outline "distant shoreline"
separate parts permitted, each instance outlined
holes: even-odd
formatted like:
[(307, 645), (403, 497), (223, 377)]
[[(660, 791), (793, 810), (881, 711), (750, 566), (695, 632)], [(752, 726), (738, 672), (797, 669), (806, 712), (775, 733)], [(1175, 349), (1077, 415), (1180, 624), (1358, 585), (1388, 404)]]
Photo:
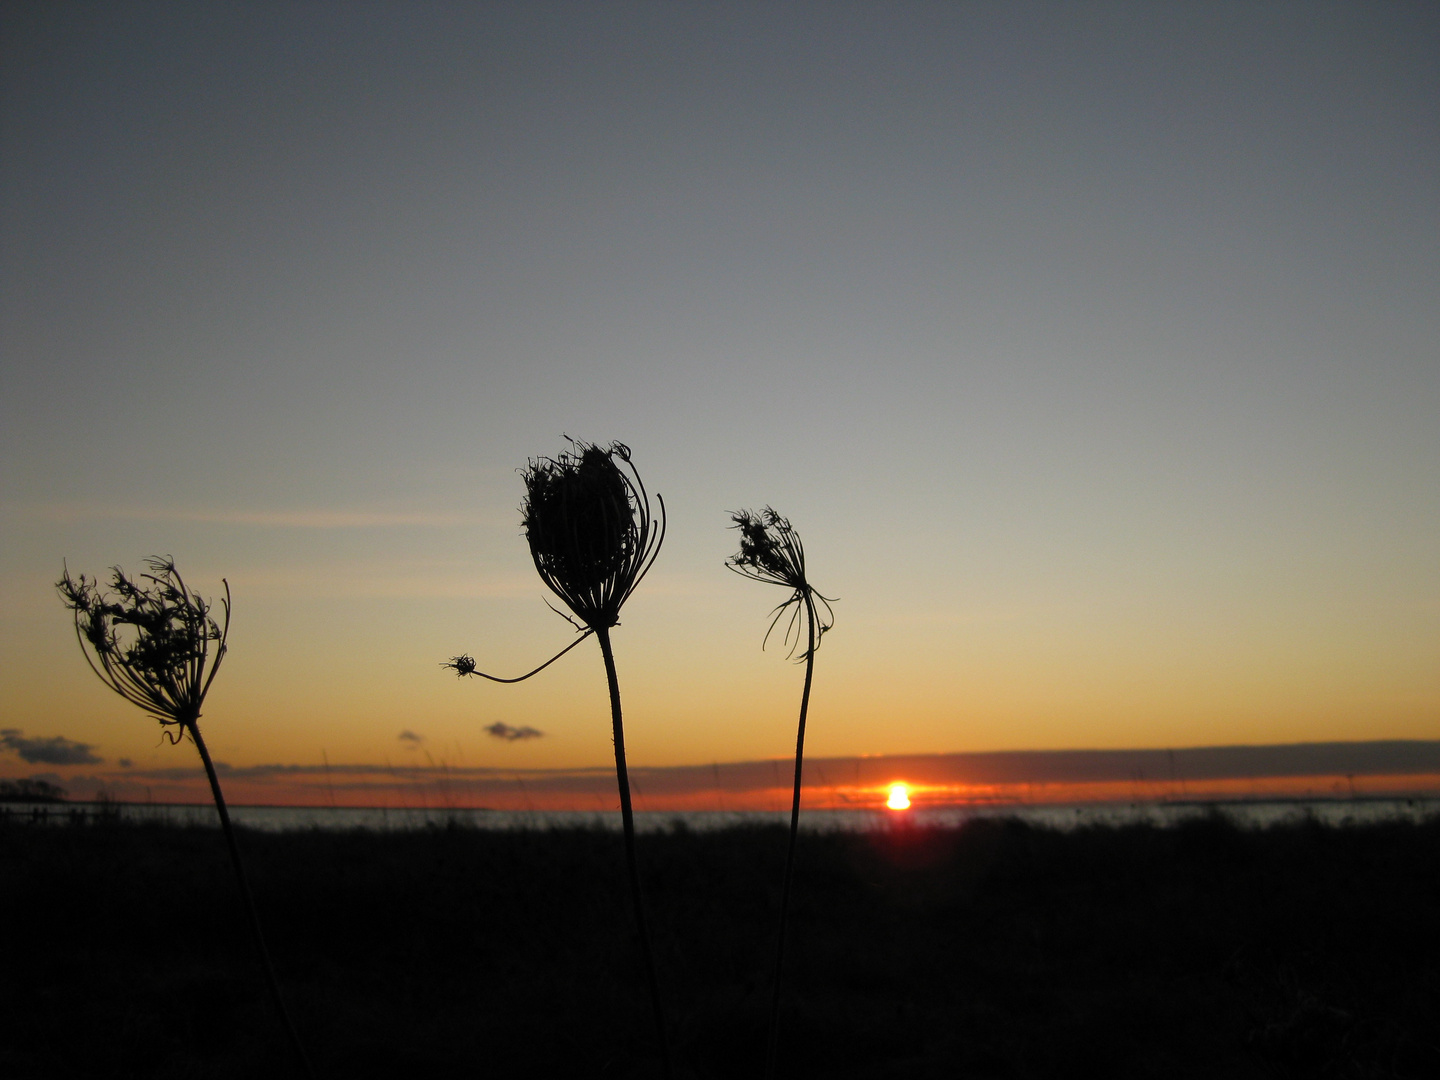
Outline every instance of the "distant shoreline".
[[(918, 807), (899, 812), (873, 808), (821, 808), (802, 813), (801, 830), (809, 834), (960, 830), (973, 822), (1013, 820), (1032, 827), (1067, 832), (1075, 829), (1145, 827), (1169, 828), (1216, 816), (1241, 829), (1267, 829), (1309, 820), (1332, 828), (1440, 820), (1440, 796), (1398, 797), (1358, 796), (1350, 798), (1136, 801), (1039, 804), (982, 804)], [(444, 806), (411, 807), (230, 806), (235, 825), (254, 832), (343, 834), (351, 831), (397, 833), (456, 828), (483, 832), (616, 831), (621, 823), (618, 810), (514, 810)], [(202, 803), (75, 802), (0, 805), (0, 826), (50, 828), (105, 826), (217, 829), (214, 805)], [(777, 810), (659, 810), (637, 811), (636, 826), (644, 834), (686, 831), (701, 833), (785, 827), (789, 812)]]

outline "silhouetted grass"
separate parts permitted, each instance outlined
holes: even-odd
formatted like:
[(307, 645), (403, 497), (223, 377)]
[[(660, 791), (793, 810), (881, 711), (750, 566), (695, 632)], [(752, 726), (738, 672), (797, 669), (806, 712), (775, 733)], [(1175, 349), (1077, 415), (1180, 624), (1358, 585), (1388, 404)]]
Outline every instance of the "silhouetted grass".
[[(1058, 833), (1007, 821), (873, 834), (811, 834), (799, 850), (789, 959), (781, 1072), (794, 1077), (1422, 1077), (1440, 1072), (1434, 1017), (1440, 1014), (1440, 823), (1331, 828), (1309, 823), (1249, 833), (1214, 818), (1168, 830), (1145, 826)], [(402, 833), (246, 833), (256, 895), (273, 918), (271, 949), (318, 1069), (327, 1076), (657, 1076), (656, 1047), (629, 1021), (649, 996), (635, 944), (613, 933), (630, 903), (620, 834), (585, 830), (495, 833), (456, 828)], [(0, 825), (0, 916), (9, 930), (0, 1003), (9, 1033), (0, 1045), (0, 1076), (243, 1077), (281, 1072), (285, 1049), (270, 1037), (264, 990), (235, 971), (247, 949), (223, 852), (208, 829), (106, 823), (89, 827)], [(764, 1060), (772, 939), (788, 831), (771, 827), (651, 835), (645, 874), (657, 961), (668, 989), (678, 1075), (715, 1079), (757, 1074)]]

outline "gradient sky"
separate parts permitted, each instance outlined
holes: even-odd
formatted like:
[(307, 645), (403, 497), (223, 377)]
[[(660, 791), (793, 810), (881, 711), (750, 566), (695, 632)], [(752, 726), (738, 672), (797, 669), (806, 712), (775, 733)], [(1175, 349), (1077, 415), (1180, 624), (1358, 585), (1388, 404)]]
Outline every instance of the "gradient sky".
[[(777, 591), (728, 574), (728, 510), (773, 503), (805, 537), (813, 582), (840, 602), (819, 658), (808, 749), (817, 756), (1427, 738), (1440, 736), (1440, 11), (1434, 4), (526, 4), (5, 4), (0, 62), (0, 727), (87, 743), (109, 764), (190, 765), (194, 761), (86, 671), (53, 581), (169, 552), (194, 586), (213, 596), (227, 576), (236, 601), (230, 653), (202, 722), (215, 755), (235, 765), (334, 762), (581, 768), (611, 761), (602, 666), (588, 644), (521, 687), (456, 681), (438, 663), (463, 650), (500, 674), (523, 672), (570, 640), (532, 568), (518, 524), (522, 464), (575, 438), (625, 441), (671, 522), (664, 552), (615, 631), (632, 761), (660, 765), (780, 758), (791, 752), (802, 670), (760, 643)], [(496, 722), (541, 729), (544, 738), (500, 741), (483, 730)], [(0, 776), (36, 770), (0, 751)]]

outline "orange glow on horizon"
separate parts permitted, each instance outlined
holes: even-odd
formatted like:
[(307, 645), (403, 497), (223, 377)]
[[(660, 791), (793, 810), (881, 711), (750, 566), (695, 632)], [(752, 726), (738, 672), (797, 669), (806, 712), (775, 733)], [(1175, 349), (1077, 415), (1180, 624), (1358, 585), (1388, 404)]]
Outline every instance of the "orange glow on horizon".
[[(1007, 807), (1105, 802), (1130, 804), (1271, 799), (1440, 798), (1440, 773), (1386, 775), (1323, 775), (1198, 779), (1166, 782), (1108, 781), (1031, 783), (891, 782), (881, 785), (806, 785), (802, 806), (805, 811), (936, 809), (950, 807), (1001, 810)], [(609, 769), (579, 770), (572, 773), (496, 775), (440, 767), (408, 770), (360, 769), (336, 765), (329, 770), (292, 768), (252, 773), (235, 770), (224, 776), (225, 797), (232, 805), (458, 809), (482, 808), (507, 811), (618, 811), (614, 774)], [(631, 778), (636, 811), (675, 812), (702, 811), (787, 812), (791, 796), (789, 786), (721, 787), (703, 783), (670, 786), (642, 773)], [(60, 783), (77, 802), (89, 799), (99, 790), (121, 802), (209, 804), (210, 791), (199, 766), (150, 776), (118, 769), (73, 785), (62, 775)]]

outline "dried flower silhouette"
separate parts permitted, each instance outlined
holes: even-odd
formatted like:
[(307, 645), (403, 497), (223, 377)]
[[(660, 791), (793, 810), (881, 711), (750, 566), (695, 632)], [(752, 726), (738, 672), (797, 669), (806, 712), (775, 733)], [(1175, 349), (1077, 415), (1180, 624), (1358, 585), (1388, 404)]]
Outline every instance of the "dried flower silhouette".
[(531, 459), (523, 475), (526, 491), (521, 518), (535, 567), (542, 580), (573, 614), (574, 620), (555, 609), (582, 632), (579, 638), (537, 668), (517, 678), (504, 679), (479, 671), (472, 656), (458, 655), (445, 664), (460, 676), (476, 676), (504, 683), (518, 682), (539, 673), (593, 633), (600, 646), (609, 689), (616, 768), (632, 902), (651, 1000), (665, 1078), (672, 1076), (666, 1027), (636, 859), (634, 822), (624, 740), (622, 709), (610, 632), (619, 622), (620, 610), (653, 564), (665, 537), (664, 500), (657, 494), (658, 516), (652, 514), (648, 494), (632, 462), (630, 448), (616, 441), (608, 447), (572, 441), (572, 450), (551, 458)]
[(792, 595), (774, 609), (770, 630), (766, 633), (765, 644), (778, 621), (788, 610), (792, 614), (784, 640), (792, 656), (799, 643), (799, 624), (803, 617), (808, 630), (813, 632), (799, 661), (810, 660), (824, 633), (833, 627), (834, 618), (830, 600), (813, 589), (806, 578), (804, 545), (788, 520), (767, 506), (761, 512), (741, 511), (732, 514), (733, 527), (740, 531), (740, 551), (727, 560), (727, 566), (741, 575), (764, 583), (780, 585), (792, 589)]
[(663, 542), (665, 527), (663, 499), (658, 496), (660, 518), (652, 517), (647, 493), (632, 463), (630, 449), (617, 441), (607, 448), (575, 442), (575, 452), (532, 461), (524, 476), (527, 494), (521, 517), (535, 566), (543, 581), (570, 609), (582, 623), (597, 633), (618, 624), (620, 609), (649, 570)]
[(146, 561), (150, 572), (131, 578), (119, 567), (112, 568), (111, 593), (103, 592), (98, 579), (72, 578), (67, 567), (56, 587), (74, 618), (76, 633), (87, 663), (112, 690), (160, 722), (163, 736), (176, 745), (188, 734), (200, 754), (226, 839), (247, 915), (277, 1010), (305, 1074), (314, 1075), (287, 1010), (260, 923), (214, 765), (198, 726), (202, 706), (226, 653), (231, 607), (228, 580), (220, 605), (224, 622), (216, 620), (213, 605), (188, 588), (171, 558), (153, 557)]
[(118, 567), (112, 568), (113, 597), (102, 593), (98, 580), (71, 577), (67, 568), (57, 588), (74, 615), (76, 631), (84, 656), (97, 675), (117, 693), (157, 719), (170, 743), (177, 743), (200, 716), (204, 699), (225, 655), (230, 613), (229, 588), (221, 604), (225, 625), (216, 622), (211, 604), (188, 590), (171, 559), (151, 558), (146, 562), (152, 572), (133, 580)]
[(741, 511), (732, 514), (733, 527), (740, 532), (740, 550), (726, 561), (729, 568), (750, 579), (791, 589), (791, 595), (775, 608), (762, 648), (783, 616), (791, 614), (784, 639), (792, 657), (800, 646), (802, 625), (806, 647), (799, 657), (806, 665), (797, 732), (790, 831), (784, 875), (774, 971), (766, 1075), (774, 1077), (778, 1045), (779, 1010), (786, 927), (801, 804), (804, 742), (814, 667), (814, 657), (823, 636), (834, 624), (832, 601), (813, 589), (807, 578), (803, 543), (789, 522), (767, 505), (761, 512)]

